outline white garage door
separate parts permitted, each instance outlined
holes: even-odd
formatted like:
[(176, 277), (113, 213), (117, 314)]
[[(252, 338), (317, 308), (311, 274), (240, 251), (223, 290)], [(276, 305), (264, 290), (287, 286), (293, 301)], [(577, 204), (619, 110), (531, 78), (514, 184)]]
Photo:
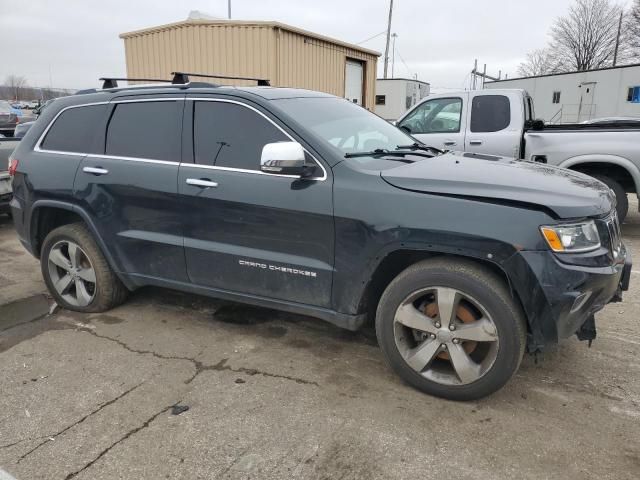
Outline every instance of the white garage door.
[(348, 100), (361, 105), (363, 104), (363, 100), (362, 96), (363, 92), (363, 64), (359, 62), (347, 60), (346, 62), (345, 81), (345, 96)]

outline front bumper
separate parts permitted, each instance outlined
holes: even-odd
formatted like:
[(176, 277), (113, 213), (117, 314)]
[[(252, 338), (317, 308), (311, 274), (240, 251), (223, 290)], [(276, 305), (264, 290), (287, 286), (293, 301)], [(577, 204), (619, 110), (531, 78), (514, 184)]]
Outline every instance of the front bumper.
[(587, 322), (608, 303), (622, 300), (622, 293), (629, 288), (632, 263), (630, 255), (623, 246), (615, 263), (605, 266), (581, 266), (564, 262), (561, 255), (557, 255), (549, 251), (524, 251), (515, 255), (508, 261), (512, 286), (518, 293), (529, 322), (530, 330), (528, 345), (529, 351), (543, 350), (549, 344), (557, 343), (559, 339), (566, 338), (578, 333)]

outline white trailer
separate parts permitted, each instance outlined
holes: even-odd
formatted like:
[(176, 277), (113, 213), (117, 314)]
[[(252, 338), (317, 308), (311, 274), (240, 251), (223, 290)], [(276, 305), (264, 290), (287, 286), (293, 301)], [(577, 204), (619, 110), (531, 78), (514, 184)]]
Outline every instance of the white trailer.
[(640, 64), (634, 64), (580, 72), (573, 72), (485, 82), (485, 89), (524, 89), (532, 96), (537, 116), (547, 122), (560, 123), (576, 123), (606, 117), (640, 117)]
[(401, 117), (404, 113), (425, 97), (429, 95), (430, 91), (430, 84), (419, 80), (402, 78), (376, 79), (375, 110), (376, 114), (389, 121), (394, 121)]

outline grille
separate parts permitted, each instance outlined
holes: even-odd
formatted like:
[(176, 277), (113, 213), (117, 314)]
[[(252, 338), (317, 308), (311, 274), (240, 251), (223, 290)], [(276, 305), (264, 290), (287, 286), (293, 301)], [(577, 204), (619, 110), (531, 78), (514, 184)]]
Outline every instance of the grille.
[(622, 246), (621, 233), (620, 226), (618, 218), (616, 211), (609, 217), (605, 220), (607, 228), (609, 235), (609, 240), (611, 251), (614, 257), (617, 258), (620, 253)]

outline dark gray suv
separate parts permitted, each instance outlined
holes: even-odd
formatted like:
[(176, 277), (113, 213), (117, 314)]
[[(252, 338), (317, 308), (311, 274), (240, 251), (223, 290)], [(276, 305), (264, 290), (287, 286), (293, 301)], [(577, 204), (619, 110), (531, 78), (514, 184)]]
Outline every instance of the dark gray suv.
[(371, 318), (387, 362), (406, 382), (428, 393), (452, 399), (475, 399), (496, 391), (516, 372), (525, 350), (536, 352), (571, 334), (590, 341), (596, 337), (594, 314), (628, 288), (631, 261), (620, 238), (613, 194), (605, 185), (579, 173), (513, 159), (464, 153), (445, 153), (427, 147), (366, 110), (343, 99), (316, 92), (283, 88), (239, 88), (189, 83), (174, 85), (110, 88), (58, 100), (46, 109), (11, 157), (14, 197), (11, 204), (17, 231), (24, 246), (41, 261), (43, 277), (56, 301), (65, 308), (83, 312), (102, 312), (123, 303), (129, 291), (145, 285), (160, 286), (314, 316), (348, 329), (358, 329)]

